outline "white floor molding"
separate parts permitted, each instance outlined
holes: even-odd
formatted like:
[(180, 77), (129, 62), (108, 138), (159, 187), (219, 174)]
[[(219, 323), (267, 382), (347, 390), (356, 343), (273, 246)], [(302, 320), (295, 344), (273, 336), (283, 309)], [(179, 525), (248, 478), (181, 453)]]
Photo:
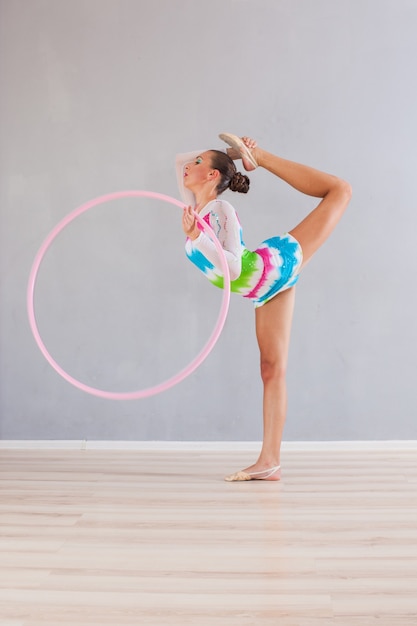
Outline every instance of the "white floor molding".
[[(176, 451), (181, 450), (214, 452), (232, 450), (232, 451), (259, 450), (262, 442), (218, 441), (199, 442), (195, 441), (99, 441), (77, 440), (1, 440), (0, 449), (49, 450), (154, 450)], [(282, 450), (301, 451), (322, 451), (389, 450), (417, 450), (417, 440), (394, 440), (362, 441), (283, 441)]]

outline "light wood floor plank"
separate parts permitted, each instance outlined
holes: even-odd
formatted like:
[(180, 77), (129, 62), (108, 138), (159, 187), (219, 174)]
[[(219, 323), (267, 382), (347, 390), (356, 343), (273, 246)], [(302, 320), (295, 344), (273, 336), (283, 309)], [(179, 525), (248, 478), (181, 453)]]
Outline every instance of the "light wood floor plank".
[(251, 482), (238, 484), (225, 483), (221, 477), (252, 462), (244, 452), (72, 451), (2, 450), (0, 454), (0, 626), (177, 626), (417, 626), (417, 463), (412, 451), (286, 452), (283, 459), (282, 483)]

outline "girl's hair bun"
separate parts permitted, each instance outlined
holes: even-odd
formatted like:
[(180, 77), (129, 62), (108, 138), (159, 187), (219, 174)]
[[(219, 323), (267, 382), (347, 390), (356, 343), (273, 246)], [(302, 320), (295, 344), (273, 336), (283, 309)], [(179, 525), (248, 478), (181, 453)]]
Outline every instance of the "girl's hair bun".
[(248, 177), (240, 172), (236, 172), (231, 179), (229, 185), (230, 190), (235, 192), (242, 193), (248, 193), (250, 185), (250, 181)]
[(216, 188), (217, 194), (219, 195), (227, 189), (241, 193), (248, 193), (250, 182), (247, 176), (237, 172), (235, 164), (228, 154), (224, 152), (216, 150), (210, 150), (211, 162), (211, 167), (219, 171), (220, 173), (220, 180)]

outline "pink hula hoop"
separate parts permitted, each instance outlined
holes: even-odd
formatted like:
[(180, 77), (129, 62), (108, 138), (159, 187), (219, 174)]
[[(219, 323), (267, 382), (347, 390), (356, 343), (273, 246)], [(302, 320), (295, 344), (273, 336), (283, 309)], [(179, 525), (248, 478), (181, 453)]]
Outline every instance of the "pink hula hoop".
[(215, 245), (220, 257), (224, 280), (223, 296), (220, 311), (214, 329), (205, 345), (196, 357), (184, 368), (175, 375), (160, 384), (137, 391), (125, 392), (114, 392), (98, 389), (85, 384), (71, 376), (56, 362), (47, 349), (40, 335), (36, 320), (34, 302), (34, 296), (36, 281), (41, 263), (47, 251), (60, 232), (76, 218), (93, 207), (114, 200), (129, 197), (145, 197), (164, 201), (184, 209), (183, 203), (169, 196), (154, 192), (133, 190), (116, 192), (101, 196), (86, 203), (76, 209), (61, 220), (45, 239), (35, 257), (30, 273), (27, 291), (27, 308), (30, 326), (35, 340), (40, 350), (53, 369), (63, 378), (72, 385), (85, 392), (105, 399), (124, 400), (142, 399), (162, 392), (174, 386), (183, 380), (197, 369), (207, 357), (215, 345), (224, 326), (228, 311), (230, 299), (230, 275), (225, 255), (220, 243), (209, 225), (194, 211), (194, 214), (203, 231), (209, 236)]

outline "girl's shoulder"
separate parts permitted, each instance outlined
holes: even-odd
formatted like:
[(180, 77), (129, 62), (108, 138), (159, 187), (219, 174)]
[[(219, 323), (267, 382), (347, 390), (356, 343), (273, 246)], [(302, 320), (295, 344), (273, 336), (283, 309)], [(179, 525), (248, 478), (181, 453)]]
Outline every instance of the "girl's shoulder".
[(226, 200), (218, 198), (219, 199), (214, 200), (209, 204), (208, 208), (212, 211), (218, 212), (222, 212), (227, 215), (236, 214), (236, 212), (232, 204)]

